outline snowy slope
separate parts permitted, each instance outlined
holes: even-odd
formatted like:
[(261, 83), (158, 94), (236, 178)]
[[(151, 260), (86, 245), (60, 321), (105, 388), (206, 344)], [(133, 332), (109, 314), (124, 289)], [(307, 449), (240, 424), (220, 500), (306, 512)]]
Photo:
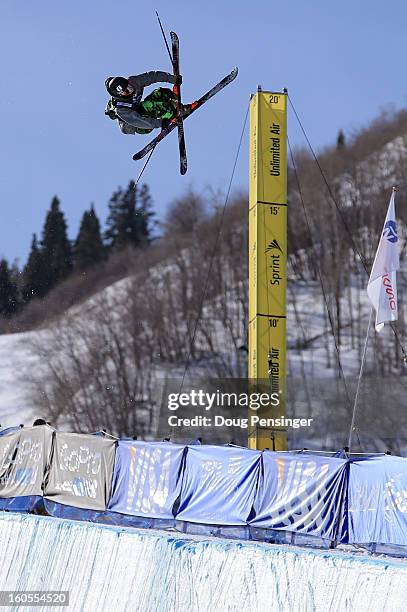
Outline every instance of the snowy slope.
[(0, 422), (2, 427), (6, 427), (20, 424), (31, 425), (31, 421), (41, 415), (33, 415), (28, 391), (24, 385), (24, 372), (26, 368), (36, 367), (36, 360), (32, 355), (27, 345), (27, 341), (32, 337), (33, 332), (21, 334), (0, 335)]
[[(294, 308), (288, 292), (288, 375), (293, 379), (326, 381), (328, 385), (336, 376), (337, 371), (334, 344), (326, 327), (326, 316), (319, 286), (314, 282), (296, 282), (292, 289), (296, 295), (296, 307)], [(28, 344), (45, 331), (26, 333), (0, 336), (0, 422), (3, 427), (23, 423), (28, 424), (31, 419), (42, 415), (33, 415), (30, 398), (30, 392), (24, 383), (24, 374), (39, 366), (37, 359), (31, 353)], [(78, 315), (83, 321), (88, 318), (92, 310), (98, 302), (109, 303), (120, 318), (121, 307), (127, 303), (127, 291), (131, 284), (130, 279), (123, 279), (107, 288), (81, 305), (72, 308), (69, 314)], [(213, 327), (214, 341), (217, 349), (223, 351), (231, 364), (237, 353), (229, 344), (229, 340), (224, 332), (221, 320), (217, 319), (217, 300), (204, 307), (203, 316), (209, 319)], [(360, 341), (353, 346), (349, 330), (345, 327), (342, 332), (341, 356), (345, 374), (355, 380), (360, 366)], [(366, 329), (368, 314), (370, 308), (364, 288), (351, 287), (352, 303), (360, 303), (362, 316), (360, 330), (362, 340)], [(162, 364), (158, 361), (154, 368), (156, 377), (163, 379), (167, 376), (175, 378), (182, 376), (184, 364)], [(375, 364), (375, 355), (372, 341), (367, 354), (366, 365), (366, 372)], [(194, 370), (194, 375), (204, 377), (207, 373), (210, 363), (201, 363)], [(387, 326), (380, 336), (382, 342), (394, 343), (393, 334)], [(344, 295), (341, 303), (345, 321), (349, 311), (348, 297)], [(327, 350), (329, 351), (331, 363), (329, 368), (327, 361)], [(233, 303), (234, 297), (232, 293), (227, 299)], [(404, 309), (404, 304), (399, 305), (401, 315)], [(302, 348), (298, 347), (305, 339), (306, 343)], [(81, 339), (77, 338), (80, 346)], [(238, 356), (244, 358), (244, 354)]]
[[(311, 281), (305, 282), (292, 278), (289, 282), (287, 295), (288, 313), (287, 329), (288, 353), (287, 371), (290, 378), (302, 381), (316, 380), (329, 382), (337, 378), (337, 361), (334, 344), (327, 321), (326, 311), (319, 284)], [(0, 337), (0, 422), (3, 427), (28, 421), (32, 418), (30, 396), (21, 378), (25, 368), (31, 368), (38, 364), (26, 345), (27, 341), (36, 337), (37, 332)], [(370, 308), (365, 289), (365, 280), (350, 273), (348, 277), (350, 289), (344, 288), (341, 300), (342, 323), (340, 352), (345, 376), (355, 379), (359, 371), (362, 347)], [(357, 184), (368, 184), (373, 194), (385, 186), (389, 188), (396, 180), (394, 168), (398, 168), (407, 154), (407, 136), (400, 136), (358, 164), (355, 177), (341, 177), (337, 179), (343, 188), (340, 194), (343, 205), (351, 205), (360, 198)], [(237, 299), (229, 285), (228, 294), (205, 304), (201, 318), (209, 328), (214, 352), (223, 355), (225, 362), (233, 364), (236, 359), (244, 359), (244, 354), (238, 353), (225, 329), (218, 311), (222, 306), (222, 300), (227, 303), (228, 313), (241, 321), (238, 345), (246, 345), (246, 323)], [(131, 278), (116, 282), (85, 302), (70, 309), (70, 314), (87, 320), (99, 302), (109, 305), (119, 319), (128, 301), (128, 291), (131, 287)], [(388, 372), (398, 376), (400, 382), (405, 379), (399, 375), (407, 372), (394, 357), (395, 353), (401, 354), (390, 329), (386, 327), (379, 337), (372, 334), (366, 358), (365, 374), (382, 375), (375, 351), (380, 343), (382, 360), (386, 358), (386, 351), (391, 358)], [(174, 278), (179, 271), (173, 260), (162, 262), (149, 272), (158, 295), (166, 299), (167, 288), (163, 279)], [(183, 376), (184, 363), (163, 364), (158, 353), (154, 372), (158, 378)], [(407, 294), (407, 263), (402, 260), (402, 269), (398, 277), (400, 298)], [(194, 375), (208, 375), (211, 364), (203, 359), (194, 371)], [(407, 316), (407, 304), (400, 301), (399, 306), (399, 317), (401, 327)], [(187, 333), (186, 320), (178, 318), (176, 322), (180, 337)], [(196, 346), (205, 353), (202, 334), (197, 333)], [(356, 332), (354, 323), (355, 315), (360, 323)], [(188, 264), (188, 252), (183, 252), (184, 259)], [(379, 237), (371, 237), (375, 244)], [(399, 233), (405, 235), (405, 231), (399, 228)], [(407, 393), (407, 386), (400, 393)], [(185, 342), (185, 355), (188, 347)]]
[[(407, 599), (407, 564), (393, 559), (381, 559), (349, 554), (341, 551), (314, 551), (293, 547), (207, 538), (187, 537), (158, 531), (111, 527), (44, 517), (4, 514), (0, 518), (0, 590), (64, 590), (70, 593), (70, 604), (67, 610), (90, 612), (99, 611), (164, 612), (168, 611), (219, 612), (266, 612), (404, 612)], [(38, 607), (34, 610), (50, 610), (55, 608)], [(15, 610), (28, 610), (23, 605)]]

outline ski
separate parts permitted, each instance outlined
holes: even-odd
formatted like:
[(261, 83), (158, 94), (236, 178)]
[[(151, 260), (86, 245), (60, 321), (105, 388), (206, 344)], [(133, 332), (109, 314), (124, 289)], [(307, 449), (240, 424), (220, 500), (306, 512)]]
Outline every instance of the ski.
[[(234, 68), (233, 70), (200, 98), (196, 101), (192, 103), (191, 108), (184, 113), (183, 118), (184, 120), (190, 116), (191, 114), (235, 79), (238, 73), (238, 69)], [(160, 133), (148, 143), (145, 147), (135, 154), (133, 156), (133, 160), (139, 160), (149, 153), (162, 140), (177, 126), (177, 122), (175, 118), (170, 124), (160, 131)]]
[[(178, 138), (179, 144), (180, 166), (180, 172), (183, 176), (187, 171), (187, 157), (184, 132), (182, 109), (181, 90), (181, 84), (176, 84), (173, 89), (174, 92), (177, 96), (177, 116)], [(170, 35), (172, 43), (172, 54), (173, 72), (176, 77), (179, 77), (180, 73), (179, 56), (179, 40), (177, 34), (174, 32), (170, 32)]]

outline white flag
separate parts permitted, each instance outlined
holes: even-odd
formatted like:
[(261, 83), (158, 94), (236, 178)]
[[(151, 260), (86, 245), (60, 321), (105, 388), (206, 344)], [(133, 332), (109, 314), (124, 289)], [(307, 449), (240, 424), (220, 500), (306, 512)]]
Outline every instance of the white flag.
[(367, 287), (368, 296), (372, 304), (376, 311), (376, 331), (380, 331), (384, 327), (384, 322), (397, 320), (398, 315), (397, 304), (397, 295), (396, 272), (399, 268), (398, 240), (395, 213), (394, 196), (394, 190), (393, 190), (381, 236), (369, 280)]

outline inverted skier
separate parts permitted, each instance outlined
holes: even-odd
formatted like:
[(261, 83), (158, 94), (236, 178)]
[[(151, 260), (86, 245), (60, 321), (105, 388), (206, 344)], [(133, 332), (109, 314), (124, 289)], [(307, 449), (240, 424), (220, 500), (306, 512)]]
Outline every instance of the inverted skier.
[[(172, 120), (176, 121), (177, 113), (177, 88), (182, 82), (182, 77), (162, 71), (152, 71), (125, 78), (120, 76), (108, 77), (105, 81), (106, 88), (111, 97), (104, 112), (112, 119), (118, 121), (120, 129), (124, 134), (147, 134), (157, 128), (165, 128)], [(162, 87), (155, 89), (143, 99), (144, 87), (161, 82), (173, 83), (173, 89)], [(182, 105), (183, 113), (189, 110), (192, 105)]]

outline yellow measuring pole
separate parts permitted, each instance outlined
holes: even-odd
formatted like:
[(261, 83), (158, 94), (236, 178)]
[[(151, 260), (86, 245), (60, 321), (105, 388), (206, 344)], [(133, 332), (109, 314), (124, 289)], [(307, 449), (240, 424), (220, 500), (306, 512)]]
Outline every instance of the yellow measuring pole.
[(249, 377), (251, 388), (273, 394), (273, 402), (256, 411), (251, 410), (249, 416), (249, 448), (282, 450), (286, 448), (286, 432), (278, 419), (285, 416), (286, 394), (286, 278), (287, 256), (287, 97), (286, 93), (259, 91), (250, 100), (250, 179), (249, 202)]

